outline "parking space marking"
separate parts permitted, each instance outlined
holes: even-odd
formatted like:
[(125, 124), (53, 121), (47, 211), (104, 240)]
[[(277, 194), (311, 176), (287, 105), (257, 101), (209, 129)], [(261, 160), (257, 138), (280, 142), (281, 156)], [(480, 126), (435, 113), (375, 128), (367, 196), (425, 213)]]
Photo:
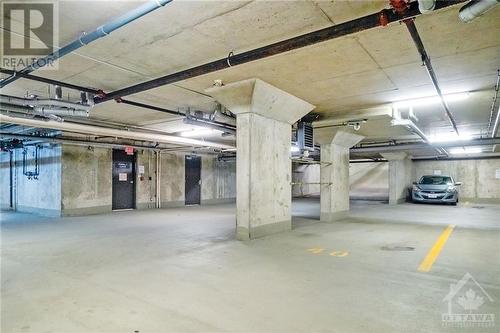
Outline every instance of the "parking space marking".
[(444, 246), (454, 229), (455, 225), (449, 225), (441, 234), (432, 247), (424, 259), (420, 264), (417, 271), (424, 272), (429, 272)]
[(311, 248), (306, 250), (314, 254), (319, 254), (323, 252), (325, 250), (322, 248)]
[(343, 257), (347, 256), (349, 253), (346, 251), (334, 251), (330, 253), (330, 256)]

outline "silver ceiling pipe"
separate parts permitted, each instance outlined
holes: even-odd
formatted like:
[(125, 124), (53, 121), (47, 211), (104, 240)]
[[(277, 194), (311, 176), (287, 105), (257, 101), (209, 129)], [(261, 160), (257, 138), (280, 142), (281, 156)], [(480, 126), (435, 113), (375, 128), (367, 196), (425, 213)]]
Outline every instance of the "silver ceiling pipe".
[[(77, 39), (46, 56), (35, 60), (34, 63), (20, 70), (21, 74), (28, 74), (38, 69), (54, 62), (58, 59), (96, 40), (107, 36), (114, 31), (130, 23), (155, 10), (164, 6), (173, 0), (151, 0), (138, 7), (120, 16), (88, 33), (84, 33)], [(20, 78), (21, 76), (12, 75), (0, 81), (0, 89)]]
[(32, 119), (13, 117), (9, 115), (0, 114), (0, 122), (42, 128), (46, 128), (70, 132), (91, 135), (112, 137), (129, 139), (143, 141), (191, 146), (211, 147), (214, 148), (223, 149), (234, 148), (234, 146), (215, 142), (194, 139), (165, 134), (121, 130), (89, 125), (84, 125), (67, 121), (59, 122), (52, 120), (43, 121), (43, 120)]
[(492, 8), (499, 4), (500, 0), (479, 0), (477, 1), (471, 1), (461, 8), (459, 12), (459, 17), (463, 22), (467, 23), (482, 15)]
[(436, 3), (436, 0), (418, 0), (419, 10), (422, 14), (427, 14), (432, 12), (433, 11), (434, 11)]
[(1, 109), (6, 109), (8, 105), (26, 108), (23, 113), (30, 113), (46, 117), (57, 116), (89, 117), (89, 112), (92, 107), (91, 105), (84, 105), (58, 99), (48, 99), (26, 98), (22, 98), (5, 95), (0, 95), (0, 101)]

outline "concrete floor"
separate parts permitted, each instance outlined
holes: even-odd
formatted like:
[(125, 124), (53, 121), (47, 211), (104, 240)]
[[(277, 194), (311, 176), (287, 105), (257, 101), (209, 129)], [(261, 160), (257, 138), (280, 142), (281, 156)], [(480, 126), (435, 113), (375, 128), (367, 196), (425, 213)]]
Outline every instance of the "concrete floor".
[[(2, 289), (1, 332), (214, 332), (227, 331), (252, 332), (499, 332), (500, 325), (500, 206), (480, 205), (485, 208), (414, 205), (389, 206), (370, 202), (353, 203), (352, 218), (330, 224), (317, 222), (319, 203), (315, 200), (299, 200), (294, 203), (294, 231), (247, 242), (234, 241), (235, 209), (233, 205), (190, 207), (176, 209), (118, 212), (113, 214), (59, 219), (34, 217), (26, 214), (2, 213), (1, 277)], [(441, 314), (448, 310), (443, 300), (452, 284), (467, 272), (473, 275), (494, 301), (485, 300), (480, 313), (496, 313), (496, 327), (487, 329), (442, 327)], [(443, 224), (457, 225), (429, 273), (421, 273), (416, 269), (444, 229)], [(393, 250), (398, 246), (415, 248), (408, 251)]]

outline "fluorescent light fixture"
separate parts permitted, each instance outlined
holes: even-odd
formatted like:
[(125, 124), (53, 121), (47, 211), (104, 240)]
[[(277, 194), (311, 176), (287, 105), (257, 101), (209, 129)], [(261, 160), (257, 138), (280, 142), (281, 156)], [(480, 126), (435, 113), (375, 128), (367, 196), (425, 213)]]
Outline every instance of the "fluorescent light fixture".
[(298, 146), (292, 145), (291, 148), (291, 152), (300, 152), (300, 148)]
[(462, 147), (458, 148), (454, 148), (449, 150), (449, 153), (454, 155), (469, 154), (475, 154), (480, 153), (484, 150), (480, 147)]
[[(399, 101), (394, 102), (393, 105), (398, 108), (415, 107), (436, 104), (440, 103), (440, 97), (436, 95), (436, 96), (425, 97), (421, 98), (411, 99)], [(469, 98), (469, 92), (464, 92), (462, 93), (457, 93), (444, 95), (443, 97), (446, 102), (450, 102), (461, 101)]]
[(181, 132), (180, 135), (183, 137), (189, 137), (208, 136), (213, 135), (220, 134), (223, 132), (218, 130), (212, 129), (192, 129), (194, 130), (189, 130)]
[(472, 139), (472, 137), (470, 134), (462, 133), (459, 135), (456, 134), (456, 132), (444, 132), (446, 133), (441, 133), (430, 135), (428, 136), (429, 142), (433, 143), (438, 142), (445, 142), (464, 141), (468, 141)]

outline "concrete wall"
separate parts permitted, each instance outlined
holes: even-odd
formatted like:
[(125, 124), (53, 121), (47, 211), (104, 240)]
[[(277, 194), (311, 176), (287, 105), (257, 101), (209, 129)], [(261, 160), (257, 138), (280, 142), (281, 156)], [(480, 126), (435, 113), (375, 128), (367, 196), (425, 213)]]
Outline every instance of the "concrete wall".
[[(136, 172), (136, 208), (139, 209), (156, 208), (156, 156), (155, 152), (147, 150), (140, 150), (136, 152), (137, 163)], [(144, 173), (140, 173), (141, 165), (144, 169)]]
[[(96, 148), (90, 150), (86, 147), (63, 145), (62, 199), (63, 215), (81, 215), (108, 212), (112, 211), (112, 149)], [(218, 161), (213, 155), (202, 156), (201, 185), (202, 192), (201, 199), (203, 204), (207, 204), (234, 201), (236, 194), (236, 172), (235, 161), (229, 162)], [(162, 208), (184, 206), (185, 196), (185, 154), (177, 153), (161, 153), (160, 198)], [(135, 152), (137, 157), (136, 174), (136, 209), (156, 208), (156, 155), (153, 151), (139, 150)], [(144, 169), (144, 173), (140, 173), (141, 165)]]
[(203, 156), (202, 160), (201, 181), (202, 179), (201, 190), (202, 188), (201, 198), (202, 204), (209, 204), (229, 202), (234, 202), (236, 198), (236, 160), (220, 161), (212, 156)]
[[(45, 145), (39, 149), (38, 157), (39, 173), (38, 179), (29, 178), (23, 174), (23, 149), (17, 149), (13, 151), (14, 167), (13, 171), (14, 185), (15, 185), (13, 199), (16, 211), (35, 213), (48, 216), (60, 216), (61, 210), (61, 146), (57, 145)], [(8, 163), (2, 163), (2, 203), (2, 207), (4, 204), (4, 194), (6, 198), (5, 204), (8, 205), (9, 185), (8, 158), (8, 154), (4, 154), (3, 161)], [(27, 147), (27, 171), (34, 171), (34, 156), (35, 146)]]
[[(357, 199), (388, 200), (388, 163), (374, 163), (351, 163), (349, 167), (350, 195), (351, 199)], [(292, 182), (320, 182), (320, 168), (319, 164), (306, 165), (293, 163)], [(320, 193), (320, 185), (312, 184), (306, 184), (302, 185), (296, 185), (292, 186), (292, 194), (294, 197), (307, 196), (318, 196)]]
[(111, 185), (112, 181), (111, 171), (112, 165), (112, 150), (103, 148), (90, 148), (79, 146), (63, 145), (62, 152), (62, 215), (81, 215), (107, 212), (111, 211), (112, 197), (112, 189)]
[(388, 184), (389, 180), (388, 163), (380, 163), (375, 162), (371, 163), (351, 163), (349, 171), (350, 183), (350, 198), (353, 199), (376, 200), (388, 200), (389, 194), (389, 186)]
[(184, 206), (185, 196), (185, 154), (169, 153), (167, 154), (161, 154), (161, 174), (160, 178), (161, 184), (160, 188), (161, 190), (160, 195), (161, 203), (161, 207), (167, 207)]
[(495, 178), (496, 170), (500, 170), (500, 158), (498, 159), (462, 160), (444, 161), (414, 161), (414, 179), (417, 180), (424, 175), (432, 175), (435, 170), (440, 170), (442, 175), (450, 175), (457, 181), (464, 183), (460, 188), (460, 201), (463, 202), (469, 201), (473, 202), (500, 203), (500, 179)]

